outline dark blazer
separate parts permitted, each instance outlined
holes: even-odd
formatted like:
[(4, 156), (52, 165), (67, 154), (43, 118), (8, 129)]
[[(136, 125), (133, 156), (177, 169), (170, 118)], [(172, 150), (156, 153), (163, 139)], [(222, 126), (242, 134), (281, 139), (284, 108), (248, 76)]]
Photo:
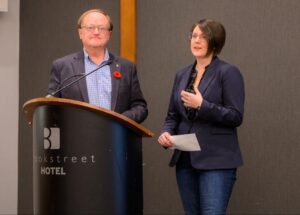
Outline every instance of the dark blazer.
[[(139, 123), (144, 121), (148, 114), (147, 104), (143, 96), (140, 86), (135, 65), (131, 62), (122, 58), (109, 54), (109, 58), (112, 62), (110, 65), (112, 85), (112, 97), (111, 106), (113, 111), (120, 113), (130, 118)], [(85, 73), (84, 62), (84, 53), (83, 51), (60, 58), (54, 61), (52, 65), (51, 73), (48, 90), (48, 95), (54, 92), (58, 89), (83, 75)], [(83, 79), (67, 88), (66, 88), (56, 95), (57, 97), (73, 99), (89, 103), (86, 80), (84, 77)], [(116, 71), (121, 72), (121, 78), (117, 78), (112, 74)]]
[[(192, 72), (193, 64), (186, 67), (177, 72), (170, 100), (167, 116), (161, 132), (167, 131), (172, 135), (180, 134), (195, 133), (202, 151), (190, 152), (191, 163), (194, 168), (201, 169), (218, 169), (235, 168), (242, 165), (242, 158), (238, 142), (237, 127), (242, 124), (244, 108), (244, 84), (242, 76), (239, 70), (235, 67), (215, 57), (206, 70), (204, 76), (199, 86), (199, 89), (203, 97), (203, 102), (200, 109), (195, 114), (194, 119), (190, 120), (187, 117), (186, 111), (181, 100), (180, 94), (187, 86), (191, 72)], [(170, 166), (174, 166), (177, 162), (181, 152), (176, 149), (170, 162)]]

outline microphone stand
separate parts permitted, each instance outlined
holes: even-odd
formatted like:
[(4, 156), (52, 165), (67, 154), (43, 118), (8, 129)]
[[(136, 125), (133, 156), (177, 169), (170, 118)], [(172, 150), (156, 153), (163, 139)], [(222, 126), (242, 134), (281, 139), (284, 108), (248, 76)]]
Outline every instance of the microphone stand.
[(54, 92), (47, 95), (46, 94), (46, 98), (56, 97), (55, 96), (55, 95), (71, 85), (79, 81), (89, 75), (93, 73), (103, 67), (112, 63), (112, 60), (109, 60), (105, 62), (95, 69), (88, 73), (77, 79), (76, 79), (68, 84), (64, 86), (61, 88), (60, 88)]

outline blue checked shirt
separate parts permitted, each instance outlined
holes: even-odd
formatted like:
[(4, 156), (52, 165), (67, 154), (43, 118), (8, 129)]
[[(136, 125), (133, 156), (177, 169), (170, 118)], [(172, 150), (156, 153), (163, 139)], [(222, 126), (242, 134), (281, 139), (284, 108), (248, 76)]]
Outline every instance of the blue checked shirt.
[[(103, 67), (95, 72), (91, 74), (86, 77), (87, 86), (89, 101), (89, 103), (93, 104), (97, 106), (111, 110), (111, 93), (112, 89), (111, 78), (110, 66), (108, 65)], [(85, 73), (88, 73), (100, 66), (96, 64), (89, 58), (88, 54), (84, 51), (84, 55)], [(109, 55), (107, 50), (106, 49), (103, 61), (103, 62), (109, 60)]]

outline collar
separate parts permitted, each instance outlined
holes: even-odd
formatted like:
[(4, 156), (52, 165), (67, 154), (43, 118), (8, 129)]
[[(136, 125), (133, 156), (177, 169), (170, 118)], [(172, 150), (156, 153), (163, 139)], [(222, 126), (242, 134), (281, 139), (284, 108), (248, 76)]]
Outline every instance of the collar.
[[(102, 63), (108, 61), (110, 57), (109, 54), (108, 50), (106, 48), (105, 51), (104, 57)], [(88, 54), (85, 50), (84, 48), (83, 50), (84, 56), (84, 60), (88, 60), (89, 62), (93, 62), (94, 63), (91, 59)]]

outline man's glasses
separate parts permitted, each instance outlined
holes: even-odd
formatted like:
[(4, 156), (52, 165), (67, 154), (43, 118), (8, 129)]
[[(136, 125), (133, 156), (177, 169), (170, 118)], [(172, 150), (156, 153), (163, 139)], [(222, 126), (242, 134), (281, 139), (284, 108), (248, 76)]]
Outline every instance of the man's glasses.
[(109, 29), (101, 26), (82, 26), (80, 27), (88, 31), (89, 32), (95, 32), (96, 28), (100, 34), (103, 34), (110, 31)]

